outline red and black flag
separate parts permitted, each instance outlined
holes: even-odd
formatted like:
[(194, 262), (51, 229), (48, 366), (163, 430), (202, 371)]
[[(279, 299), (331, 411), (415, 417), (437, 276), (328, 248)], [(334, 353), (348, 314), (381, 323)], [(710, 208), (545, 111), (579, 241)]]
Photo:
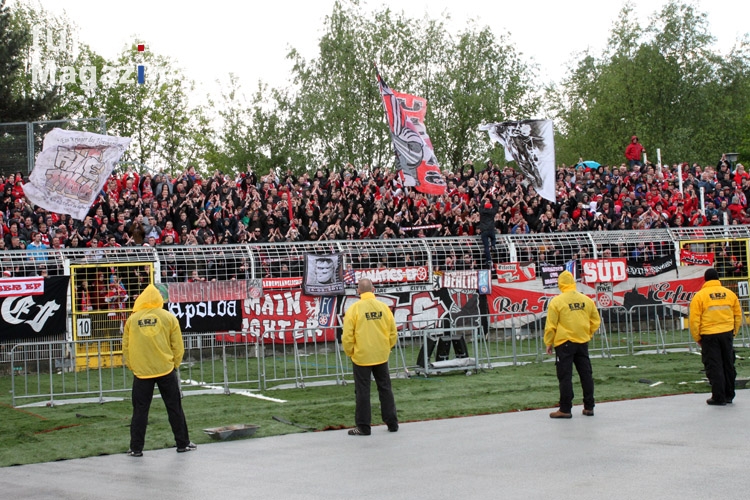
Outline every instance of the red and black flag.
[(425, 98), (393, 91), (383, 79), (375, 65), (376, 76), (383, 101), (393, 144), (399, 165), (399, 172), (405, 186), (414, 186), (416, 190), (428, 194), (438, 195), (446, 193), (446, 185), (433, 150), (431, 142), (424, 125), (427, 103)]

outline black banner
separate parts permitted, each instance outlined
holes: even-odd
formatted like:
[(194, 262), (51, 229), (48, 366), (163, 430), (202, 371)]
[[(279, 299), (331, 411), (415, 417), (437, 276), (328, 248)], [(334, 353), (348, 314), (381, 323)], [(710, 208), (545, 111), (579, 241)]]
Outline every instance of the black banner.
[(629, 259), (627, 262), (627, 275), (634, 278), (655, 276), (670, 271), (675, 270), (677, 266), (674, 257), (664, 257), (666, 258), (655, 259), (645, 262), (634, 261)]
[(166, 303), (164, 308), (173, 313), (178, 319), (183, 333), (226, 332), (242, 330), (242, 300), (227, 300), (225, 301), (181, 303)]
[(541, 275), (543, 284), (543, 288), (556, 288), (558, 285), (558, 278), (560, 274), (566, 270), (566, 266), (562, 265), (556, 265), (541, 263), (539, 266), (541, 271)]
[(0, 341), (11, 340), (25, 340), (43, 336), (50, 336), (59, 335), (64, 339), (66, 331), (67, 295), (69, 283), (69, 276), (59, 276), (55, 277), (44, 278), (44, 293), (36, 295), (27, 295), (7, 297), (0, 299)]

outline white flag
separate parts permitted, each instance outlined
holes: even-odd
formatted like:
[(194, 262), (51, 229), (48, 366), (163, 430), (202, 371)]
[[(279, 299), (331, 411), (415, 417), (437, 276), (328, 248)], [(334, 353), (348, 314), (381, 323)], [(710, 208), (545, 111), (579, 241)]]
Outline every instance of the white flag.
[(114, 167), (130, 143), (131, 139), (77, 131), (69, 131), (55, 128), (45, 136), (42, 150), (37, 159), (28, 183), (24, 185), (24, 194), (35, 204), (53, 212), (69, 214), (79, 220), (83, 220)]
[(488, 132), (491, 139), (503, 145), (507, 161), (515, 161), (526, 178), (540, 196), (552, 202), (556, 202), (555, 189), (555, 159), (553, 125), (551, 120), (525, 120), (512, 122), (492, 123), (478, 127)]

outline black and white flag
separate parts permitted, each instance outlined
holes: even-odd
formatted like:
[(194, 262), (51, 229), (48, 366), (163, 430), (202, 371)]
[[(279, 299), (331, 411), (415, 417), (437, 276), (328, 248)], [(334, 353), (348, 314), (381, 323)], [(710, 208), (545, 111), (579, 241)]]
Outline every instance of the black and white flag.
[(491, 139), (504, 145), (506, 161), (515, 161), (529, 183), (541, 197), (552, 202), (556, 202), (555, 189), (555, 159), (553, 125), (551, 120), (522, 120), (487, 124), (478, 128), (488, 132)]

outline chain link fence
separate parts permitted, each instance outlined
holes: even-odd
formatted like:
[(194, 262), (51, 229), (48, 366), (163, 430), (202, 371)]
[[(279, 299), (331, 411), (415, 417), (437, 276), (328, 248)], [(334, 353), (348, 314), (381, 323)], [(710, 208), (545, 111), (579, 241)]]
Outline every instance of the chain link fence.
[(42, 148), (44, 136), (54, 128), (61, 128), (67, 130), (77, 130), (102, 134), (106, 134), (106, 118), (101, 117), (97, 118), (90, 118), (57, 120), (30, 122), (6, 123), (0, 123), (0, 175), (7, 176), (20, 172), (24, 177), (29, 175), (33, 169), (36, 157)]

